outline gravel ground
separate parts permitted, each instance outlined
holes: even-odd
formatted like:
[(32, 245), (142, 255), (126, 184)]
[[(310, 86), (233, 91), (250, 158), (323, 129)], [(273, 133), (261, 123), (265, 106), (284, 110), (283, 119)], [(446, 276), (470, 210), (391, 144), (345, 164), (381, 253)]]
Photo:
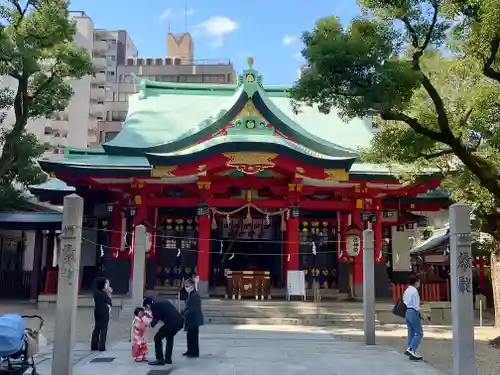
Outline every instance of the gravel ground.
[[(420, 351), (428, 363), (447, 374), (452, 374), (452, 361), (451, 354), (452, 350), (451, 333), (451, 327), (424, 327), (424, 339)], [(500, 335), (499, 331), (490, 327), (476, 328), (476, 349), (477, 375), (500, 375), (500, 351), (489, 346), (488, 341), (494, 337)], [(377, 329), (377, 343), (391, 347), (401, 352), (406, 349), (406, 328), (396, 325), (381, 327)], [(40, 314), (45, 320), (44, 335), (49, 343), (53, 341), (55, 311), (39, 311), (28, 305), (0, 305), (0, 314), (14, 312), (24, 314)], [(93, 326), (93, 308), (80, 308), (77, 313), (77, 319), (76, 342), (90, 342), (90, 337)], [(117, 308), (114, 312), (108, 333), (108, 342), (129, 339), (131, 319), (118, 319), (118, 312)], [(330, 329), (335, 336), (347, 341), (363, 341), (363, 329), (354, 327), (345, 328), (337, 327)]]

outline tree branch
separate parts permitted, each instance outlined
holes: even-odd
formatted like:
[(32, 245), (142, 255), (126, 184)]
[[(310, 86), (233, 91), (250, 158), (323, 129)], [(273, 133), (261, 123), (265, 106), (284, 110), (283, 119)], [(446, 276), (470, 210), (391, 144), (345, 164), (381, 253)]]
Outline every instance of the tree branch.
[(424, 153), (419, 153), (418, 156), (427, 160), (431, 160), (442, 156), (453, 154), (453, 150), (451, 149), (448, 149), (437, 152), (428, 154)]
[(400, 121), (404, 122), (410, 126), (416, 133), (427, 137), (435, 141), (448, 145), (450, 145), (450, 140), (448, 139), (440, 132), (435, 131), (428, 128), (419, 123), (418, 120), (400, 112), (390, 111), (385, 111), (380, 114), (382, 119), (388, 121)]
[(418, 36), (416, 31), (411, 24), (411, 23), (408, 17), (406, 16), (402, 18), (402, 21), (405, 25), (412, 41), (412, 46), (416, 49), (420, 49), (419, 46), (419, 41)]
[(434, 10), (433, 17), (423, 44), (421, 47), (422, 51), (426, 49), (428, 46), (432, 37), (432, 34), (436, 25), (438, 18), (439, 9), (440, 5), (440, 1), (438, 0), (434, 0), (432, 5)]
[(461, 127), (465, 126), (470, 118), (471, 115), (473, 111), (472, 105), (459, 120), (459, 123)]
[(484, 62), (483, 67), (483, 71), (484, 75), (500, 83), (500, 72), (496, 71), (492, 66), (497, 58), (500, 46), (500, 36), (497, 36), (491, 40), (490, 47), (490, 54)]
[(450, 127), (449, 122), (444, 103), (440, 95), (437, 90), (431, 82), (424, 72), (420, 71), (422, 84), (432, 100), (437, 113), (438, 119), (438, 125), (443, 135), (448, 138), (454, 138), (453, 134)]

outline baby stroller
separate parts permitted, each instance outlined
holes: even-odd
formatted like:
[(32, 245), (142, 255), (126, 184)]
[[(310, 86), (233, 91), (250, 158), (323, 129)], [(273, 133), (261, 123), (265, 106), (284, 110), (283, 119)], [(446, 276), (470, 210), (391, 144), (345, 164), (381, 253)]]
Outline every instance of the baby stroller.
[[(37, 315), (25, 315), (9, 314), (0, 316), (0, 375), (21, 375), (31, 368), (33, 375), (37, 374), (33, 356), (38, 353), (40, 335), (44, 322), (43, 318)], [(30, 319), (34, 318), (39, 320), (39, 329), (34, 329), (26, 328), (24, 319)]]

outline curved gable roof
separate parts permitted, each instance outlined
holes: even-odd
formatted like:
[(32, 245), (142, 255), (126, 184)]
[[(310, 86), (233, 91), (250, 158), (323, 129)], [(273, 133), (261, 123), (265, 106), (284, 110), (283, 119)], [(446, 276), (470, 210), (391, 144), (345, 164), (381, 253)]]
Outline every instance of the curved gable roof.
[[(300, 146), (310, 149), (310, 154), (320, 154), (335, 157), (356, 158), (358, 148), (367, 146), (373, 135), (370, 120), (356, 119), (346, 123), (333, 111), (327, 115), (320, 113), (317, 108), (304, 106), (298, 114), (294, 112), (288, 96), (286, 87), (271, 87), (267, 88), (262, 85), (262, 77), (250, 66), (240, 77), (237, 85), (215, 85), (162, 83), (145, 80), (141, 81), (141, 93), (131, 96), (129, 103), (129, 111), (122, 130), (114, 139), (104, 144), (105, 153), (118, 155), (170, 154), (191, 148), (198, 143), (215, 135), (238, 116), (250, 99), (254, 105), (271, 125), (285, 136), (295, 141)], [(245, 132), (249, 142), (259, 133), (248, 128)], [(276, 138), (271, 134), (258, 142), (276, 142)]]

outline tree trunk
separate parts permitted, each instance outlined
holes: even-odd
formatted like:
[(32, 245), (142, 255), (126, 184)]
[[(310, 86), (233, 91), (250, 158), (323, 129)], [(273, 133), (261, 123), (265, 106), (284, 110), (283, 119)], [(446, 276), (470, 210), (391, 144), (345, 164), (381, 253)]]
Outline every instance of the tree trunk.
[(493, 298), (495, 313), (495, 327), (500, 327), (500, 242), (494, 239), (493, 247), (490, 259), (491, 263), (491, 280), (492, 284)]

